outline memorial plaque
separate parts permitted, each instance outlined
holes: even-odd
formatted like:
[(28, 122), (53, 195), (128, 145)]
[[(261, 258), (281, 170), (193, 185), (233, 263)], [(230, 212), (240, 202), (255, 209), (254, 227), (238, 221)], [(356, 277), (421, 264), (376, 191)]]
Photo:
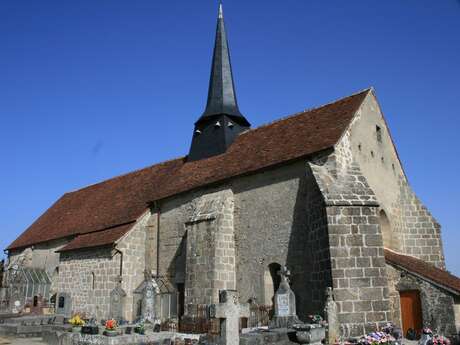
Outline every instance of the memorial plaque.
[(278, 316), (288, 316), (290, 315), (289, 300), (289, 295), (287, 294), (278, 294), (277, 296), (278, 312)]

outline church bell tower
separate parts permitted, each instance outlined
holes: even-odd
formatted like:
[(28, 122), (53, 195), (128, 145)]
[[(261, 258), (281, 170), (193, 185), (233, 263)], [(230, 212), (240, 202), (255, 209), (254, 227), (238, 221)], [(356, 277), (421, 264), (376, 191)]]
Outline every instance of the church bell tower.
[(230, 59), (230, 55), (223, 16), (222, 3), (219, 8), (215, 43), (212, 64), (207, 103), (206, 108), (204, 112), (195, 124), (192, 142), (188, 157), (188, 161), (195, 161), (224, 153), (239, 134), (249, 128), (250, 124), (247, 120), (241, 113), (238, 107), (235, 90)]

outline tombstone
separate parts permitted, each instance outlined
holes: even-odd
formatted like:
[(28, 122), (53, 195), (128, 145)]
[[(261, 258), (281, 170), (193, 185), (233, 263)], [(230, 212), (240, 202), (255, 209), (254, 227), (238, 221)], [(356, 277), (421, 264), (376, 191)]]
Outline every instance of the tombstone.
[(327, 337), (328, 344), (334, 344), (339, 339), (340, 333), (340, 325), (338, 319), (336, 302), (334, 301), (332, 288), (328, 287), (326, 290), (326, 301), (324, 310), (325, 318), (327, 322), (328, 326)]
[(61, 315), (68, 318), (71, 317), (72, 306), (71, 295), (68, 293), (62, 292), (64, 293), (58, 293), (56, 299), (56, 314)]
[(155, 305), (155, 297), (158, 290), (158, 286), (152, 277), (150, 273), (146, 272), (145, 275), (146, 276), (145, 283), (143, 291), (141, 309), (141, 318), (144, 322), (148, 322), (154, 324), (156, 320)]
[(232, 290), (223, 290), (220, 294), (219, 298), (220, 302), (219, 304), (211, 305), (210, 312), (210, 317), (220, 319), (220, 330), (221, 340), (223, 345), (239, 345), (239, 322), (241, 317), (249, 318), (250, 312), (249, 304), (239, 304), (237, 292)]
[(281, 281), (278, 289), (275, 294), (274, 299), (275, 308), (274, 317), (270, 326), (270, 328), (289, 328), (293, 325), (300, 322), (296, 314), (296, 303), (295, 296), (294, 292), (290, 289), (288, 277), (290, 276), (290, 272), (284, 265), (281, 270), (277, 274), (281, 276)]
[(20, 312), (22, 310), (24, 297), (19, 288), (15, 287), (12, 287), (9, 299), (9, 307), (12, 312), (12, 313), (16, 314)]
[(120, 277), (114, 290), (111, 291), (110, 296), (110, 306), (109, 317), (112, 319), (118, 320), (119, 321), (125, 318), (124, 315), (124, 305), (126, 294), (126, 292), (122, 289), (121, 284), (121, 277)]

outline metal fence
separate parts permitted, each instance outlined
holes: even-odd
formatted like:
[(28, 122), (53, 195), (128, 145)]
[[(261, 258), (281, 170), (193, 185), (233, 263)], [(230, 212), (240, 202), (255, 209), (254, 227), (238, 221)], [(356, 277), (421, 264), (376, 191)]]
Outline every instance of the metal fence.
[(259, 305), (254, 303), (250, 303), (250, 315), (247, 321), (247, 328), (254, 328), (259, 327), (268, 326), (271, 319), (273, 315), (273, 307), (268, 305)]
[[(210, 315), (210, 307), (207, 305), (194, 305), (190, 304), (188, 307), (188, 316), (183, 317), (179, 323), (178, 328), (179, 332), (195, 334), (203, 334), (218, 335), (220, 332), (220, 320), (211, 318)], [(240, 324), (240, 329), (245, 328), (252, 328), (268, 326), (273, 314), (273, 306), (264, 305), (250, 304), (250, 314), (249, 318), (242, 318)], [(166, 324), (163, 328), (167, 328)]]

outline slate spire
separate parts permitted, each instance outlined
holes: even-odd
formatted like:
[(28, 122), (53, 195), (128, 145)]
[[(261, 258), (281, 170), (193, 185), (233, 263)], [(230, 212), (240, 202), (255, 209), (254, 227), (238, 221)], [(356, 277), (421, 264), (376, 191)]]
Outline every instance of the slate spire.
[(231, 65), (230, 55), (225, 27), (222, 5), (220, 2), (218, 13), (216, 35), (213, 55), (207, 102), (206, 108), (204, 112), (195, 124), (194, 134), (188, 160), (197, 160), (219, 154), (224, 153), (231, 144), (238, 134), (250, 127), (250, 123), (247, 120), (241, 113), (238, 107)]

